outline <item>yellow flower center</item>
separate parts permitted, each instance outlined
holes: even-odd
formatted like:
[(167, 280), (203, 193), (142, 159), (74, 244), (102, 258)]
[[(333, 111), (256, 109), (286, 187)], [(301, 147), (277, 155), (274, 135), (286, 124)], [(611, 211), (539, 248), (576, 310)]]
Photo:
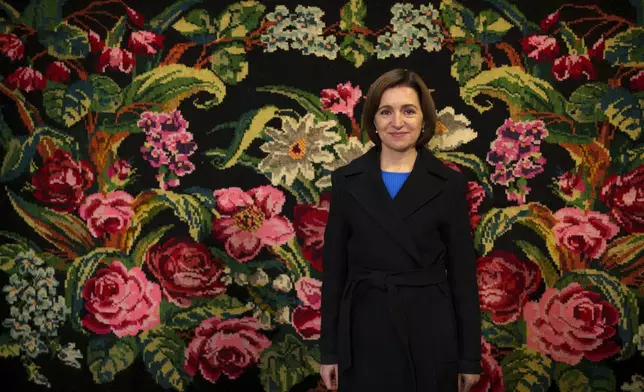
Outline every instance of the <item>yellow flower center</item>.
[(265, 216), (262, 210), (258, 207), (253, 205), (243, 209), (238, 212), (234, 215), (234, 221), (236, 226), (245, 231), (250, 232), (254, 232), (258, 230), (261, 226), (264, 220)]
[(307, 144), (306, 140), (302, 139), (297, 139), (295, 143), (292, 144), (289, 148), (289, 155), (292, 159), (297, 160), (299, 160), (303, 158), (306, 152), (306, 144)]

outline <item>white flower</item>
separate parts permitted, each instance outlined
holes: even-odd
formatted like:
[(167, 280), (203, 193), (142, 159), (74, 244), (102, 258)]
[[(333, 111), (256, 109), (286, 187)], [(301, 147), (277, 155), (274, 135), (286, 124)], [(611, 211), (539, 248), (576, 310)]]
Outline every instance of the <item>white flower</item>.
[(288, 306), (285, 306), (281, 308), (276, 312), (275, 320), (277, 323), (284, 324), (290, 324), (290, 310)]
[(329, 129), (336, 125), (336, 121), (326, 121), (315, 123), (313, 114), (308, 113), (298, 122), (289, 117), (284, 117), (282, 129), (277, 129), (270, 127), (266, 127), (266, 133), (272, 140), (262, 145), (260, 149), (269, 155), (259, 163), (258, 168), (263, 172), (271, 174), (271, 181), (273, 185), (277, 185), (283, 180), (285, 185), (291, 186), (299, 173), (307, 180), (314, 180), (314, 170), (313, 163), (331, 163), (335, 157), (330, 152), (324, 151), (323, 147), (330, 145), (338, 141), (340, 137)]
[(64, 363), (69, 366), (79, 369), (81, 368), (81, 363), (77, 360), (83, 358), (82, 354), (80, 350), (75, 348), (75, 343), (69, 343), (60, 349), (57, 354), (58, 358)]
[(246, 274), (242, 273), (236, 273), (234, 279), (235, 283), (241, 286), (244, 286), (248, 284), (248, 277)]
[(475, 139), (479, 135), (474, 130), (470, 128), (470, 121), (462, 114), (455, 114), (454, 108), (447, 106), (437, 114), (436, 132), (428, 144), (428, 148), (433, 151), (453, 151), (458, 147)]
[(289, 276), (285, 274), (281, 274), (274, 280), (272, 285), (275, 290), (285, 292), (289, 292), (293, 287), (292, 281), (291, 280)]
[(253, 313), (253, 317), (257, 319), (260, 323), (264, 329), (272, 329), (271, 320), (271, 316), (269, 312), (267, 311), (262, 311), (262, 310), (258, 308)]
[(262, 269), (258, 269), (249, 279), (250, 283), (254, 286), (260, 287), (264, 286), (269, 283), (269, 277)]
[(225, 275), (220, 278), (221, 282), (228, 286), (229, 285), (233, 282), (233, 278), (229, 275)]
[[(324, 168), (330, 171), (334, 171), (338, 168), (347, 164), (366, 153), (366, 152), (375, 145), (370, 141), (364, 144), (356, 137), (349, 137), (347, 144), (337, 144), (333, 147), (338, 157), (338, 158), (329, 163), (322, 164)], [(320, 189), (324, 189), (331, 186), (331, 182), (330, 175), (323, 176), (316, 182), (316, 186)]]
[(622, 391), (633, 392), (644, 392), (644, 378), (643, 376), (638, 374), (634, 374), (631, 379), (632, 383), (625, 383), (621, 386)]

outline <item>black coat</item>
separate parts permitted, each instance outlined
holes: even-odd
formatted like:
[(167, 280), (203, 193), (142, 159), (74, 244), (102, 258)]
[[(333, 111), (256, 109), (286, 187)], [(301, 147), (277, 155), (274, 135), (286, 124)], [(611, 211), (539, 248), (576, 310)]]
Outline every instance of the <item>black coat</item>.
[(325, 232), (323, 263), (321, 363), (339, 365), (339, 391), (432, 391), (441, 392), (456, 391), (457, 373), (480, 374), (481, 336), (475, 257), (466, 198), (467, 182), (464, 175), (447, 167), (424, 147), (420, 149), (412, 171), (393, 201), (382, 180), (379, 162), (379, 149), (375, 146), (366, 154), (332, 173), (332, 191), (329, 217)]

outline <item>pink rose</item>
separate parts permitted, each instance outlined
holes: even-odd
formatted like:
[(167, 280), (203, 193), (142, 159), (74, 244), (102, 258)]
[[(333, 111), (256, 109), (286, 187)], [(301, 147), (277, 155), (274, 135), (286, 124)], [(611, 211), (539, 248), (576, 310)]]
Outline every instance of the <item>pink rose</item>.
[(161, 245), (154, 246), (147, 254), (146, 263), (150, 270), (160, 283), (167, 298), (178, 306), (186, 307), (190, 305), (192, 297), (208, 297), (217, 295), (225, 291), (226, 287), (221, 280), (223, 272), (223, 261), (213, 258), (205, 244), (171, 238)]
[(140, 331), (151, 329), (160, 323), (159, 314), (159, 309), (161, 301), (161, 291), (158, 285), (149, 281), (139, 267), (134, 267), (129, 271), (120, 261), (114, 261), (109, 267), (98, 270), (94, 276), (87, 281), (82, 291), (82, 296), (85, 301), (85, 308), (89, 313), (82, 320), (83, 326), (98, 334), (106, 334), (112, 332), (118, 337), (133, 336)]
[(133, 197), (126, 192), (122, 191), (114, 191), (105, 195), (101, 193), (96, 193), (87, 197), (79, 210), (80, 216), (85, 220), (92, 235), (97, 238), (102, 236), (106, 233), (115, 233), (123, 231), (129, 227), (131, 219), (134, 215), (132, 207)]
[(598, 212), (592, 211), (585, 212), (575, 207), (569, 207), (557, 211), (553, 216), (559, 221), (553, 228), (559, 244), (576, 253), (584, 253), (592, 258), (596, 258), (602, 255), (606, 249), (606, 242), (619, 232), (619, 227), (610, 221), (608, 216)]
[(301, 337), (306, 340), (316, 340), (320, 338), (321, 328), (321, 313), (319, 309), (315, 309), (311, 307), (299, 305), (293, 311), (291, 317), (291, 323)]
[(189, 374), (193, 376), (199, 371), (205, 379), (213, 383), (217, 382), (222, 373), (227, 375), (231, 379), (236, 379), (250, 366), (258, 362), (261, 352), (271, 346), (271, 341), (266, 337), (258, 332), (262, 325), (255, 319), (247, 317), (222, 321), (216, 316), (203, 321), (195, 331), (195, 337), (186, 349), (184, 367)]
[(482, 335), (481, 340), (481, 355), (482, 373), (480, 379), (471, 390), (471, 392), (504, 392), (505, 390), (502, 368), (492, 354), (492, 348)]
[(506, 324), (516, 321), (520, 316), (529, 295), (535, 292), (541, 283), (541, 274), (539, 269), (533, 262), (522, 262), (513, 255), (504, 251), (496, 250), (488, 256), (480, 258), (477, 262), (477, 278), (479, 290), (479, 298), (481, 305), (481, 310), (492, 312), (492, 321), (498, 324)]
[(316, 279), (307, 277), (302, 277), (295, 283), (295, 287), (297, 294), (297, 296), (305, 305), (317, 310), (321, 308), (321, 294), (322, 282)]
[(245, 192), (238, 188), (230, 188), (214, 191), (218, 209), (222, 215), (214, 221), (213, 230), (217, 239), (225, 242), (225, 247), (229, 255), (241, 262), (249, 261), (256, 256), (264, 245), (280, 245), (289, 241), (296, 234), (289, 220), (279, 215), (285, 202), (285, 197), (281, 191), (271, 186), (261, 186)]
[(613, 341), (607, 340), (616, 334), (615, 328), (619, 320), (619, 314), (613, 305), (601, 299), (599, 294), (584, 290), (580, 284), (574, 282), (560, 291), (554, 288), (547, 288), (539, 302), (528, 302), (524, 309), (524, 316), (527, 327), (527, 343), (529, 347), (550, 355), (554, 360), (573, 365), (579, 363), (583, 357), (592, 361), (599, 361), (614, 355), (620, 351), (620, 347)]

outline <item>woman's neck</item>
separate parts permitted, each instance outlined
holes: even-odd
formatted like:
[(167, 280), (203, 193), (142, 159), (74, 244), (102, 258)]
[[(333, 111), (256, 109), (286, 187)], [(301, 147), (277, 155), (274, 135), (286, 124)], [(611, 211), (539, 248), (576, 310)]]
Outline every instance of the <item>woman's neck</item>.
[(411, 172), (413, 168), (418, 152), (414, 147), (402, 152), (391, 150), (383, 146), (380, 153), (380, 166), (381, 170), (389, 172)]

